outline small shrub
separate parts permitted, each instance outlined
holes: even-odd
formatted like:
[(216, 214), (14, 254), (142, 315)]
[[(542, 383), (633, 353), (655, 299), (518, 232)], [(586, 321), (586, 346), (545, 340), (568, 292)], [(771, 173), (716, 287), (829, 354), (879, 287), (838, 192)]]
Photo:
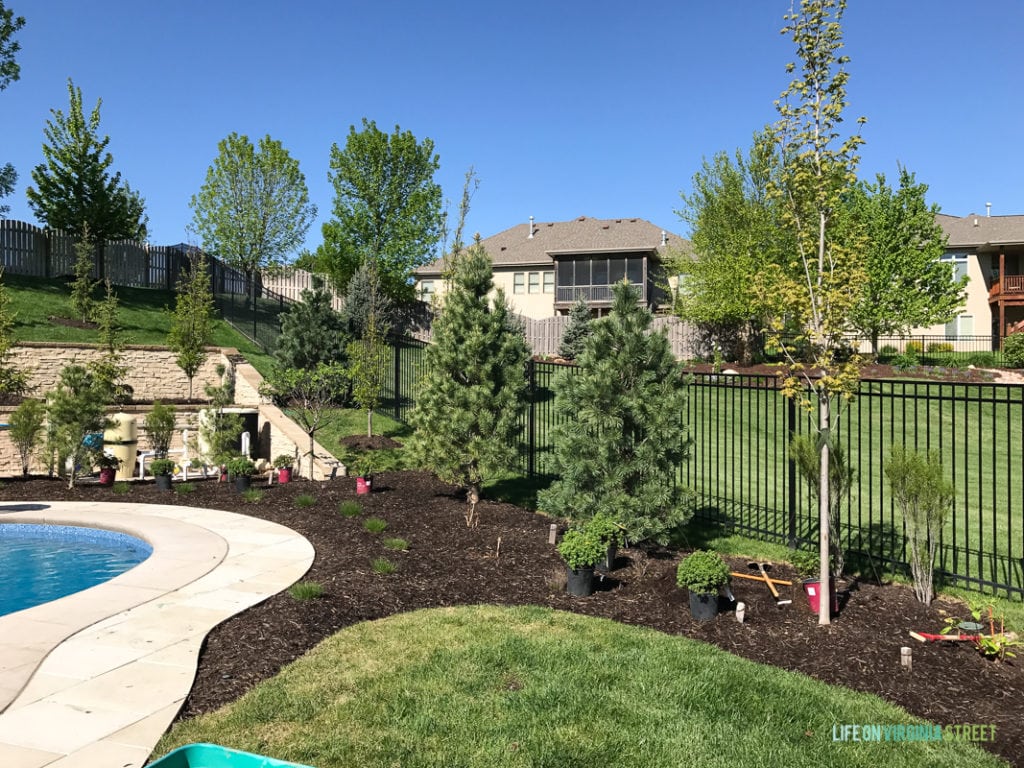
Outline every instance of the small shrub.
[(343, 516), (348, 517), (354, 517), (359, 516), (362, 512), (362, 507), (358, 502), (351, 500), (347, 500), (339, 503), (338, 508), (338, 513)]
[(706, 550), (697, 550), (682, 560), (677, 568), (677, 585), (689, 589), (692, 593), (705, 594), (716, 592), (729, 581), (729, 567), (718, 553)]
[(998, 353), (988, 352), (974, 352), (967, 356), (966, 361), (966, 365), (972, 365), (978, 368), (994, 368), (1000, 366), (1000, 359)]
[(383, 540), (383, 544), (386, 548), (399, 551), (406, 551), (408, 548), (408, 541), (402, 538), (387, 538)]
[(372, 568), (375, 573), (385, 575), (391, 574), (397, 571), (397, 565), (383, 557), (377, 558), (372, 562)]
[(301, 601), (315, 599), (320, 597), (325, 593), (322, 585), (317, 582), (311, 581), (300, 581), (288, 588), (288, 593), (295, 599)]
[(950, 369), (956, 370), (963, 369), (965, 366), (963, 356), (954, 352), (942, 356), (939, 360), (940, 365)]
[(175, 467), (175, 462), (170, 459), (160, 458), (152, 461), (150, 465), (150, 471), (153, 476), (165, 476), (173, 474)]
[(225, 462), (225, 467), (230, 476), (235, 477), (251, 477), (256, 474), (256, 466), (248, 457), (242, 456), (236, 456)]
[(196, 484), (189, 482), (183, 482), (174, 486), (173, 486), (176, 493), (183, 494), (188, 494), (196, 492)]
[(174, 405), (164, 404), (158, 400), (153, 403), (152, 410), (143, 418), (143, 424), (149, 438), (151, 447), (155, 451), (157, 456), (166, 456), (176, 427), (176, 413)]
[(1003, 351), (1004, 357), (1007, 367), (1016, 368), (1024, 368), (1024, 332), (1012, 333), (1003, 340)]
[(306, 508), (314, 506), (316, 503), (316, 498), (310, 494), (305, 493), (295, 497), (295, 505), (301, 508)]
[(125, 495), (131, 493), (131, 487), (129, 483), (125, 481), (114, 482), (114, 484), (112, 487), (112, 492), (119, 495)]
[(920, 360), (918, 356), (910, 352), (905, 352), (905, 353), (898, 355), (892, 359), (892, 363), (898, 370), (905, 371), (918, 367), (920, 364)]
[(923, 342), (917, 341), (910, 341), (906, 343), (904, 350), (904, 354), (919, 357), (924, 353), (924, 346)]
[(381, 518), (371, 517), (364, 522), (364, 529), (372, 533), (382, 533), (388, 526), (387, 522)]
[(263, 497), (263, 491), (256, 489), (250, 489), (243, 492), (242, 495), (243, 500), (248, 503), (257, 503), (261, 501)]
[(820, 565), (820, 557), (819, 552), (807, 549), (802, 550), (796, 550), (789, 554), (789, 560), (800, 577), (805, 579), (818, 577)]
[(880, 347), (877, 356), (879, 361), (891, 359), (900, 353), (895, 346), (886, 344)]
[(952, 353), (954, 350), (954, 344), (947, 342), (933, 342), (928, 344), (927, 351), (930, 354), (943, 354)]
[(592, 531), (585, 527), (567, 530), (558, 546), (558, 551), (568, 568), (574, 571), (587, 568), (592, 568), (606, 556), (607, 545)]

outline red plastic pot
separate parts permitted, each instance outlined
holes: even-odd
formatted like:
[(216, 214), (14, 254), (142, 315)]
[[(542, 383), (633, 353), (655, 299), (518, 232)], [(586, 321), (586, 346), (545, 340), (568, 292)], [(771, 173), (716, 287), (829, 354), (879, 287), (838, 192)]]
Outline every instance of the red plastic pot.
[(291, 474), (292, 470), (289, 468), (282, 468), (278, 470), (278, 479), (279, 483), (284, 484), (289, 483), (291, 479)]
[(103, 486), (112, 486), (114, 482), (116, 474), (116, 470), (113, 468), (101, 468), (99, 474), (99, 484)]
[[(820, 580), (815, 578), (803, 580), (803, 585), (812, 613), (818, 614), (820, 607)], [(834, 582), (830, 581), (829, 588), (831, 603), (831, 611), (833, 615), (838, 612), (838, 601)]]
[(356, 491), (358, 495), (367, 494), (371, 492), (372, 482), (372, 478), (356, 477)]

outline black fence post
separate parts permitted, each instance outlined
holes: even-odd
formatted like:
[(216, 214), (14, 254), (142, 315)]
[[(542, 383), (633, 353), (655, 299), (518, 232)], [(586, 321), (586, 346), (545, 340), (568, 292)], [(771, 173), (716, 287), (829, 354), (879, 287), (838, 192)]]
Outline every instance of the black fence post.
[(400, 421), (402, 417), (401, 404), (401, 387), (400, 383), (401, 379), (401, 352), (402, 342), (397, 339), (394, 345), (393, 387), (394, 397), (394, 418)]
[(787, 451), (788, 499), (788, 547), (795, 549), (797, 545), (797, 472), (796, 463), (792, 455), (789, 451), (789, 445), (796, 434), (797, 420), (797, 412), (795, 400), (791, 397), (786, 399), (787, 406), (786, 410), (787, 418), (786, 432), (787, 442), (783, 449)]
[(535, 431), (536, 419), (535, 415), (536, 409), (535, 384), (536, 364), (533, 360), (528, 360), (527, 364), (528, 380), (528, 441), (527, 476), (531, 477), (535, 476), (536, 466), (535, 467), (536, 437)]

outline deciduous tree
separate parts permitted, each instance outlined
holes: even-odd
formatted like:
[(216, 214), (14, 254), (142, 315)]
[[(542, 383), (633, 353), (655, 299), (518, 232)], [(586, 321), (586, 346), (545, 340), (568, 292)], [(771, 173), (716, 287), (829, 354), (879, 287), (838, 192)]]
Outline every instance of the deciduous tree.
[(244, 273), (250, 281), (258, 270), (284, 263), (289, 255), (299, 249), (316, 214), (316, 206), (309, 202), (308, 190), (297, 160), (292, 158), (282, 144), (268, 135), (259, 140), (258, 149), (247, 136), (232, 133), (218, 143), (218, 155), (208, 170), (205, 182), (190, 202), (195, 229), (202, 238), (203, 248)]
[(883, 174), (878, 174), (875, 183), (859, 182), (846, 197), (847, 213), (863, 234), (864, 247), (860, 255), (866, 278), (858, 301), (853, 307), (849, 318), (852, 327), (861, 335), (871, 340), (873, 353), (877, 354), (879, 336), (906, 334), (912, 327), (948, 322), (965, 302), (967, 277), (957, 280), (952, 277), (950, 264), (940, 261), (947, 239), (936, 219), (938, 205), (926, 203), (927, 185), (916, 181), (914, 174), (900, 166), (898, 189), (892, 189)]
[(483, 481), (512, 468), (517, 457), (516, 440), (526, 400), (525, 366), (530, 354), (521, 327), (510, 311), (503, 289), (498, 288), (493, 299), (487, 298), (493, 287), (491, 259), (478, 241), (454, 262), (450, 289), (444, 296), (443, 305), (433, 327), (433, 343), (426, 350), (425, 373), (410, 421), (415, 431), (407, 446), (417, 463), (447, 481), (467, 489), (467, 525), (477, 524), (477, 506)]
[(596, 321), (577, 363), (579, 369), (563, 371), (556, 380), (555, 412), (561, 417), (554, 433), (556, 473), (560, 476), (549, 489), (538, 493), (538, 506), (548, 513), (582, 522), (601, 512), (623, 525), (630, 541), (652, 540), (665, 543), (671, 531), (684, 521), (686, 493), (675, 481), (679, 465), (687, 457), (689, 441), (680, 415), (685, 412), (686, 382), (681, 365), (675, 359), (665, 333), (651, 333), (651, 311), (639, 305), (631, 287), (625, 282), (615, 284), (612, 313)]
[(430, 260), (442, 232), (442, 188), (432, 179), (440, 164), (429, 137), (420, 142), (410, 131), (402, 131), (397, 125), (390, 135), (379, 130), (374, 122), (363, 118), (361, 131), (351, 126), (344, 149), (335, 144), (331, 148), (329, 178), (334, 187), (333, 218), (323, 226), (323, 243), (317, 251), (317, 261), (321, 270), (331, 275), (336, 290), (343, 292), (360, 264), (375, 262), (386, 295), (398, 305), (415, 298), (411, 279), (413, 270)]
[(189, 266), (178, 277), (175, 308), (171, 317), (168, 335), (168, 345), (175, 354), (175, 361), (188, 378), (188, 400), (192, 399), (194, 377), (207, 358), (206, 345), (210, 342), (215, 316), (214, 300), (211, 289), (207, 259), (202, 250), (190, 255)]
[[(844, 196), (856, 181), (857, 149), (862, 142), (859, 133), (842, 138), (839, 134), (846, 103), (848, 57), (840, 53), (843, 46), (841, 21), (846, 0), (800, 0), (799, 7), (786, 14), (783, 32), (792, 38), (802, 63), (799, 71), (793, 62), (786, 69), (795, 76), (776, 104), (780, 118), (771, 131), (779, 152), (780, 174), (769, 184), (769, 192), (780, 207), (782, 224), (792, 239), (794, 249), (783, 262), (764, 271), (764, 293), (777, 301), (771, 330), (792, 365), (783, 390), (817, 416), (814, 421), (820, 451), (819, 490), (819, 547), (821, 583), (829, 584), (830, 517), (831, 503), (830, 448), (834, 445), (835, 407), (854, 396), (859, 375), (856, 360), (841, 362), (836, 356), (865, 279), (860, 258), (862, 240), (852, 222), (840, 222)], [(830, 624), (830, 605), (822, 600), (818, 623)], [(787, 319), (797, 327), (796, 339), (782, 335)], [(804, 346), (810, 349), (813, 360), (806, 367), (801, 360)]]
[[(0, 91), (4, 90), (13, 82), (20, 78), (20, 66), (15, 58), (20, 49), (20, 43), (12, 38), (25, 24), (25, 17), (15, 17), (13, 11), (5, 6), (4, 2), (0, 0)], [(0, 199), (12, 194), (17, 180), (17, 172), (11, 163), (0, 166)], [(0, 205), (0, 219), (9, 213), (10, 207), (6, 205)]]
[[(63, 230), (78, 240), (85, 239), (102, 254), (101, 245), (109, 240), (126, 239), (145, 240), (148, 220), (143, 199), (122, 180), (119, 172), (111, 174), (113, 158), (107, 148), (111, 138), (99, 135), (101, 99), (87, 118), (84, 113), (81, 90), (68, 79), (69, 111), (51, 110), (52, 117), (47, 123), (43, 148), (44, 163), (35, 167), (31, 173), (34, 184), (26, 190), (29, 204), (38, 220), (49, 228)], [(99, 276), (103, 277), (103, 265), (99, 262)]]

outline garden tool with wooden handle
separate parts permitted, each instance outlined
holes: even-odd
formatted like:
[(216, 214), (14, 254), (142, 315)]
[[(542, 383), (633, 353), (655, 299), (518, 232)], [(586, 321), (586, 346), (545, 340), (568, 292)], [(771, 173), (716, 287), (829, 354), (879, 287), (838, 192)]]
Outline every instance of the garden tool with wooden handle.
[(774, 584), (773, 580), (769, 577), (765, 567), (766, 563), (758, 562), (756, 563), (750, 563), (749, 565), (752, 569), (756, 566), (760, 573), (763, 581), (767, 584), (778, 606), (789, 604), (793, 601), (789, 599), (781, 599), (780, 595)]

